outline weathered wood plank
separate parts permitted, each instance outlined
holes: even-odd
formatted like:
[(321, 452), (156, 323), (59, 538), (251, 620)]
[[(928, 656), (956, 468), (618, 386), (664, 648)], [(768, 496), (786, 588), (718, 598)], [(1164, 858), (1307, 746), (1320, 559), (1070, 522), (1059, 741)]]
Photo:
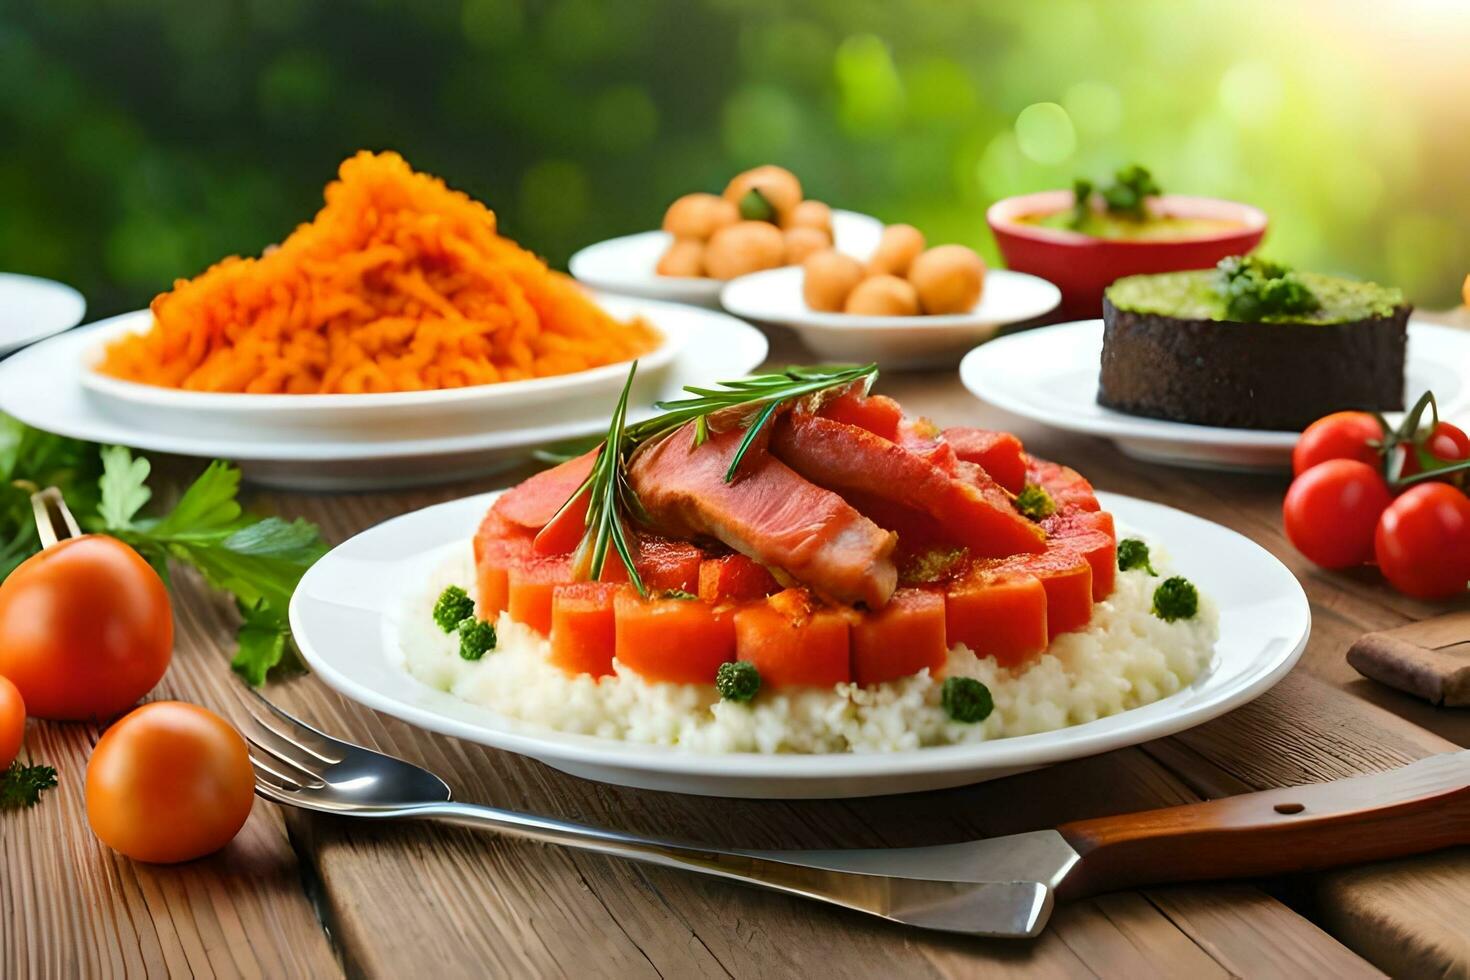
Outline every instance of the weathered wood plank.
[[(219, 854), (179, 866), (150, 866), (123, 859), (96, 840), (86, 822), (83, 793), (86, 762), (100, 733), (95, 725), (32, 722), (28, 728), (26, 752), (58, 769), (59, 784), (36, 808), (0, 816), (0, 977), (149, 976), (335, 976), (341, 972), (321, 925), (303, 890), (301, 869), (278, 810), (258, 800), (242, 834)], [(242, 706), (240, 685), (228, 669), (219, 632), (203, 633), (198, 616), (197, 587), (184, 576), (176, 608), (178, 639), (172, 665), (153, 698), (189, 700), (237, 718)]]

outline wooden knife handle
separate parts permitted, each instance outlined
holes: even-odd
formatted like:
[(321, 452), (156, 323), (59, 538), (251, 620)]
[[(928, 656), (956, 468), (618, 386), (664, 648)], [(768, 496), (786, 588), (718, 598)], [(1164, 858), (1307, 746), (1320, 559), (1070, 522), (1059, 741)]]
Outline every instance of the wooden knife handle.
[(1073, 822), (1057, 828), (1082, 858), (1058, 890), (1063, 897), (1073, 898), (1146, 884), (1283, 874), (1406, 856), (1470, 843), (1470, 750), (1431, 756), (1399, 769), (1325, 783), (1246, 794), (1195, 804)]

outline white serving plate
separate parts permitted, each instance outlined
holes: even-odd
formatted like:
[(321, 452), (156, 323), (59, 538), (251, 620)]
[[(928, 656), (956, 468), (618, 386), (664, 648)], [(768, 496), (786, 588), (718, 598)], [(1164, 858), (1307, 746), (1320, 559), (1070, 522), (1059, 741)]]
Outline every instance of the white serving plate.
[[(307, 436), (291, 439), (262, 435), (246, 426), (226, 436), (193, 432), (184, 411), (178, 425), (158, 429), (122, 416), (84, 390), (85, 354), (96, 345), (95, 331), (108, 328), (106, 322), (68, 332), (0, 362), (0, 409), (35, 427), (80, 439), (203, 458), (225, 458), (240, 464), (248, 480), (282, 488), (328, 491), (380, 489), (451, 481), (493, 471), (520, 462), (535, 447), (604, 432), (615, 396), (577, 397), (578, 417), (568, 420), (547, 419), (541, 408), (530, 409), (516, 424), (433, 438), (390, 438), (370, 429), (356, 438)], [(619, 299), (642, 312), (666, 334), (681, 334), (685, 342), (648, 400), (629, 411), (631, 420), (652, 415), (651, 400), (678, 397), (683, 386), (745, 375), (766, 359), (767, 343), (760, 331), (726, 314), (680, 305)]]
[(830, 360), (876, 362), (886, 368), (913, 368), (951, 365), (976, 344), (990, 339), (1002, 326), (1039, 317), (1055, 308), (1062, 298), (1059, 289), (1049, 281), (1027, 274), (1002, 269), (988, 270), (980, 300), (968, 313), (925, 316), (865, 316), (809, 310), (802, 296), (803, 270), (797, 266), (756, 273), (730, 281), (721, 294), (722, 306), (739, 317), (790, 328), (819, 356)]
[[(256, 394), (185, 391), (119, 379), (97, 372), (107, 345), (126, 334), (146, 332), (152, 324), (151, 312), (143, 310), (102, 321), (93, 328), (93, 342), (83, 353), (82, 385), (103, 413), (141, 428), (184, 435), (259, 440), (360, 440), (366, 432), (374, 439), (435, 439), (523, 426), (529, 416), (539, 425), (582, 420), (602, 413), (615, 401), (628, 374), (629, 362), (625, 361), (560, 376), (428, 391), (349, 394)], [(632, 404), (649, 403), (692, 333), (687, 323), (675, 316), (663, 331), (664, 343), (641, 359), (630, 398)], [(625, 297), (599, 295), (598, 303), (617, 319), (629, 319), (647, 308)]]
[(1200, 724), (1258, 697), (1289, 671), (1305, 647), (1310, 629), (1310, 609), (1299, 583), (1281, 563), (1254, 542), (1222, 526), (1161, 505), (1105, 493), (1100, 501), (1130, 533), (1140, 533), (1167, 546), (1175, 564), (1220, 608), (1220, 636), (1212, 663), (1186, 688), (1152, 704), (1067, 729), (973, 744), (884, 753), (817, 755), (743, 753), (710, 755), (551, 731), (502, 716), (421, 683), (403, 668), (397, 640), (399, 618), (406, 602), (451, 550), (469, 539), (495, 494), (485, 494), (415, 511), (371, 528), (332, 550), (303, 577), (292, 599), (289, 622), (305, 657), (318, 676), (347, 697), (420, 727), (528, 756), (576, 776), (631, 787), (705, 795), (756, 798), (838, 798), (922, 791), (973, 783), (1144, 742)]
[(85, 299), (76, 289), (57, 282), (21, 274), (0, 273), (0, 357), (37, 341), (73, 327), (83, 319), (86, 307)]
[[(1097, 319), (1054, 325), (999, 338), (968, 353), (960, 365), (961, 380), (976, 397), (1012, 413), (1064, 430), (1083, 432), (1112, 439), (1125, 454), (1148, 461), (1203, 468), (1258, 471), (1288, 469), (1298, 432), (1222, 428), (1161, 420), (1119, 413), (1096, 403), (1104, 321)], [(1409, 320), (1406, 365), (1406, 396), (1411, 400), (1427, 389), (1435, 392), (1441, 415), (1452, 419), (1470, 413), (1470, 332)]]
[[(569, 269), (575, 278), (599, 290), (633, 296), (718, 307), (724, 282), (715, 279), (659, 276), (655, 270), (658, 262), (673, 238), (665, 231), (649, 231), (607, 240), (583, 248), (570, 258)], [(884, 225), (876, 218), (860, 213), (834, 209), (832, 213), (834, 248), (864, 260), (875, 250)]]

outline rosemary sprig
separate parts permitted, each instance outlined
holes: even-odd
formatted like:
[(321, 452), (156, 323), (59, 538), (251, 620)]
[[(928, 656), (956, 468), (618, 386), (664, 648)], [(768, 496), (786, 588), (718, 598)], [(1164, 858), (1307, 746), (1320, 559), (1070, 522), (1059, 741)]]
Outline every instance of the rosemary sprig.
[(733, 457), (725, 475), (726, 482), (733, 481), (746, 455), (764, 426), (783, 404), (828, 390), (861, 381), (870, 386), (878, 371), (876, 363), (864, 365), (822, 365), (788, 368), (782, 372), (753, 376), (733, 381), (718, 382), (719, 388), (686, 386), (684, 390), (694, 397), (654, 403), (655, 407), (666, 410), (666, 414), (635, 426), (635, 431), (647, 426), (659, 432), (669, 431), (695, 419), (695, 446), (701, 445), (709, 436), (710, 415), (742, 409), (751, 413), (746, 433)]
[[(654, 403), (664, 413), (631, 425), (626, 422), (627, 402), (638, 363), (634, 361), (613, 413), (606, 438), (597, 446), (598, 456), (588, 477), (559, 510), (554, 520), (587, 496), (586, 530), (574, 554), (573, 571), (578, 579), (599, 579), (610, 549), (621, 559), (631, 583), (646, 597), (648, 591), (636, 568), (627, 532), (628, 522), (647, 523), (646, 513), (628, 481), (627, 468), (636, 450), (668, 435), (689, 422), (694, 422), (694, 447), (702, 445), (715, 432), (743, 426), (746, 431), (725, 474), (726, 483), (734, 480), (741, 464), (762, 429), (783, 405), (860, 382), (865, 390), (877, 376), (877, 364), (789, 367), (785, 371), (720, 382), (714, 387), (685, 386), (684, 390), (690, 397)], [(572, 458), (559, 448), (540, 455), (551, 462)]]
[(584, 483), (558, 512), (558, 516), (585, 493), (589, 495), (586, 519), (586, 530), (574, 554), (573, 568), (576, 578), (594, 580), (601, 577), (610, 543), (624, 565), (630, 581), (642, 595), (647, 592), (636, 567), (627, 540), (623, 516), (625, 511), (642, 511), (627, 481), (625, 453), (627, 404), (637, 365), (636, 359), (630, 367), (630, 371), (611, 418), (607, 437), (601, 445), (596, 462)]

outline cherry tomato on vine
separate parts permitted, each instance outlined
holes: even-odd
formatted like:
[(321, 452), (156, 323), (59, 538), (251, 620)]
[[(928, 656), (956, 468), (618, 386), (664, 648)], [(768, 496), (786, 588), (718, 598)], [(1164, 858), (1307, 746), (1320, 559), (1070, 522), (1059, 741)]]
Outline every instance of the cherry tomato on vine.
[(87, 535), (58, 542), (23, 562), (0, 585), (0, 674), (10, 679), (19, 690), (31, 715), (52, 720), (108, 719), (133, 705), (158, 683), (171, 661), (173, 625), (168, 593), (157, 573), (129, 545), (108, 536)]
[(1286, 495), (1283, 506), (1284, 527), (1290, 541), (1304, 556), (1319, 566), (1332, 569), (1352, 567), (1372, 561), (1374, 553), (1374, 533), (1380, 517), (1392, 501), (1386, 482), (1376, 468), (1358, 460), (1331, 459), (1316, 465), (1294, 480)]
[(1428, 599), (1447, 598), (1463, 592), (1470, 581), (1470, 498), (1453, 486), (1436, 482), (1427, 482), (1409, 488), (1384, 511), (1375, 534), (1375, 555), (1383, 574), (1397, 590), (1411, 596)]
[(1470, 459), (1470, 435), (1451, 423), (1441, 421), (1436, 426), (1427, 443), (1427, 448), (1431, 454), (1442, 460), (1451, 461)]
[(221, 849), (235, 837), (249, 816), (254, 796), (254, 775), (245, 741), (227, 721), (202, 707), (181, 702), (152, 702), (136, 709), (109, 728), (100, 739), (89, 762), (86, 777), (86, 807), (89, 823), (101, 842), (130, 858), (151, 863), (174, 863), (196, 859)]
[(1354, 459), (1371, 466), (1378, 466), (1380, 459), (1378, 447), (1369, 443), (1383, 439), (1384, 435), (1381, 425), (1372, 414), (1358, 411), (1342, 411), (1327, 415), (1308, 426), (1302, 433), (1292, 451), (1293, 474), (1298, 477), (1316, 464), (1332, 459)]
[(24, 704), (18, 689), (5, 676), (0, 676), (0, 770), (7, 768), (15, 760), (23, 743), (26, 717)]
[[(1458, 427), (1448, 422), (1440, 421), (1424, 441), (1424, 448), (1433, 456), (1444, 461), (1452, 462), (1470, 459), (1470, 436)], [(1412, 476), (1422, 471), (1416, 455), (1402, 445), (1395, 449), (1396, 453), (1409, 453), (1405, 459), (1401, 473), (1402, 476)]]

